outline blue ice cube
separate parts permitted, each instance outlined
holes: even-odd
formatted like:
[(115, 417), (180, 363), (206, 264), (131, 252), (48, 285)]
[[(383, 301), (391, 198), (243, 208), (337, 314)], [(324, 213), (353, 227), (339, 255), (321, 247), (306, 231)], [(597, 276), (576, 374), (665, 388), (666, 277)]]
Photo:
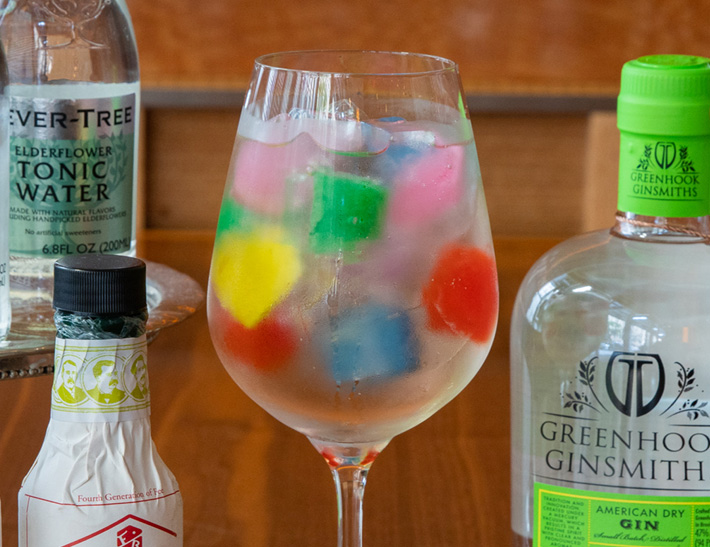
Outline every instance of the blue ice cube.
[(376, 122), (393, 123), (403, 122), (406, 121), (405, 118), (400, 117), (396, 116), (391, 116), (387, 117), (383, 117), (376, 120)]
[(331, 337), (332, 371), (335, 380), (340, 383), (357, 381), (378, 377), (385, 378), (404, 374), (416, 368), (419, 356), (419, 348), (413, 325), (406, 311), (394, 307), (375, 304), (349, 309), (337, 316), (333, 321)]
[(387, 149), (376, 157), (372, 168), (374, 175), (386, 181), (391, 181), (399, 170), (408, 163), (414, 160), (419, 156), (429, 150), (434, 146), (436, 137), (434, 133), (428, 131), (418, 130), (416, 131), (392, 132), (393, 137), (392, 141)]

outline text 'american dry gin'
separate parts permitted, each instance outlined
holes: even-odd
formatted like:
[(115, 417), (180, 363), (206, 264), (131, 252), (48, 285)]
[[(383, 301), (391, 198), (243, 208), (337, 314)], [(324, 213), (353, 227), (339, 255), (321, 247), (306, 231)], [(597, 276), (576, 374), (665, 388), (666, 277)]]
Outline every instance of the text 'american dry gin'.
[(51, 417), (40, 452), (23, 482), (18, 495), (19, 519), (18, 537), (20, 547), (115, 545), (182, 547), (183, 503), (177, 482), (157, 452), (151, 434), (146, 329), (147, 312), (145, 263), (135, 258), (111, 255), (80, 255), (56, 261), (54, 299), (57, 334), (54, 362), (55, 370), (51, 394)]
[(51, 301), (52, 264), (60, 256), (92, 253), (135, 254), (137, 161), (140, 93), (138, 57), (131, 21), (124, 0), (83, 0), (71, 2), (52, 0), (13, 0), (0, 10), (0, 35), (7, 57), (9, 70), (10, 188), (10, 264), (13, 298)]
[(710, 186), (710, 60), (693, 56), (663, 56), (642, 57), (623, 66), (617, 116), (621, 137), (618, 212), (614, 228), (575, 237), (553, 248), (532, 267), (518, 292), (511, 327), (512, 469), (512, 524), (516, 545), (543, 547), (576, 547), (589, 545), (691, 547), (710, 546), (710, 270), (710, 253), (708, 225)]

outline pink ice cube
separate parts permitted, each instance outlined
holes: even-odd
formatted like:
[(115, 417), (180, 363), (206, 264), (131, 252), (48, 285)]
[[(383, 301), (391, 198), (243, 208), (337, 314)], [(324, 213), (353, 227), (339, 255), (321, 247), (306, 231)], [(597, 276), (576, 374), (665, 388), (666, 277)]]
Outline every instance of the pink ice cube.
[[(319, 149), (312, 139), (306, 135), (301, 135), (291, 142), (283, 145), (270, 145), (255, 141), (245, 141), (241, 143), (235, 163), (233, 183), (231, 192), (236, 200), (248, 208), (260, 213), (278, 216), (284, 212), (288, 195), (287, 188), (287, 181), (305, 173), (306, 169), (317, 157)], [(298, 192), (298, 188), (293, 188), (293, 192)], [(293, 200), (299, 196), (291, 196)]]
[(393, 178), (394, 187), (391, 199), (390, 219), (395, 225), (403, 227), (414, 227), (430, 222), (454, 206), (461, 199), (464, 189), (464, 149), (460, 145), (443, 148), (430, 148), (419, 156), (408, 161)]

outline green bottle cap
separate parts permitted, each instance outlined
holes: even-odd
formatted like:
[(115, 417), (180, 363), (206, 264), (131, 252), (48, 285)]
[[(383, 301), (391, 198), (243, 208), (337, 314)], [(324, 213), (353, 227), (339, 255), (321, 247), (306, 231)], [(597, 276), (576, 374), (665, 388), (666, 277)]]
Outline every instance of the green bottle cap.
[(659, 217), (686, 218), (705, 216), (710, 213), (710, 58), (676, 55), (656, 55), (643, 57), (625, 64), (622, 70), (621, 85), (617, 110), (617, 125), (620, 130), (619, 185), (618, 210), (636, 214)]
[(693, 136), (710, 135), (710, 59), (703, 57), (680, 55), (654, 55), (642, 57), (626, 63), (622, 68), (621, 87), (617, 105), (617, 122), (619, 130), (650, 135), (681, 136)]

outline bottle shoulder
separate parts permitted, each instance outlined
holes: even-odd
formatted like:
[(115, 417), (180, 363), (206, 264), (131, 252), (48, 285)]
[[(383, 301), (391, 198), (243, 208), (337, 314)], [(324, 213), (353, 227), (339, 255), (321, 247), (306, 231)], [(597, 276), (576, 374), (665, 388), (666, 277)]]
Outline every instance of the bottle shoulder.
[(557, 245), (547, 252), (534, 264), (525, 277), (518, 292), (518, 300), (528, 304), (540, 300), (540, 293), (561, 297), (589, 291), (614, 298), (623, 293), (648, 291), (648, 299), (658, 298), (669, 291), (678, 290), (710, 297), (710, 245), (701, 243), (674, 244), (626, 239), (617, 237), (605, 229), (573, 237)]
[(618, 351), (662, 352), (672, 362), (703, 364), (710, 346), (706, 333), (710, 326), (710, 246), (703, 243), (675, 244), (623, 239), (604, 232), (596, 232), (571, 239), (550, 250), (531, 269), (519, 288), (511, 320), (511, 362), (515, 368), (524, 363), (538, 372), (548, 364), (560, 372), (566, 366)]
[(23, 482), (21, 494), (30, 494), (63, 502), (68, 497), (94, 489), (99, 480), (108, 491), (127, 492), (159, 486), (171, 491), (179, 490), (175, 477), (161, 458), (151, 437), (151, 426), (149, 417), (133, 420), (114, 422), (72, 422), (50, 419), (43, 442), (34, 464)]
[(599, 230), (572, 237), (556, 245), (542, 255), (528, 271), (522, 283), (518, 294), (519, 298), (528, 291), (537, 291), (550, 281), (574, 271), (587, 271), (591, 268), (598, 268), (601, 262), (607, 262), (612, 254), (617, 243), (608, 230)]
[(684, 272), (710, 268), (710, 246), (701, 242), (676, 244), (627, 239), (615, 236), (607, 230), (600, 230), (573, 237), (560, 243), (541, 256), (527, 273), (526, 283), (545, 283), (547, 279), (571, 272), (593, 275), (605, 272), (609, 275), (627, 268), (650, 273), (654, 271)]
[(547, 251), (538, 259), (530, 270), (530, 272), (535, 273), (541, 270), (558, 269), (572, 261), (585, 259), (604, 252), (606, 247), (610, 245), (614, 245), (613, 237), (608, 230), (598, 230), (574, 236), (559, 243)]

